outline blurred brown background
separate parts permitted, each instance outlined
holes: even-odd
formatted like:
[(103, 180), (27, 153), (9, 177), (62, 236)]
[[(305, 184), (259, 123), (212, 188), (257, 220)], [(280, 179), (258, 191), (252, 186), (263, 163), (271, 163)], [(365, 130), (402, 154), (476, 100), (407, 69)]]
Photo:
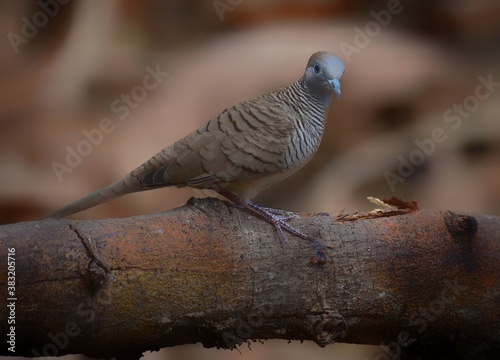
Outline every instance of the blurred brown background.
[[(7, 223), (37, 219), (65, 204), (118, 179), (169, 144), (186, 135), (230, 105), (291, 83), (301, 76), (310, 54), (321, 49), (335, 52), (345, 60), (347, 70), (342, 80), (342, 100), (334, 100), (320, 151), (306, 168), (256, 199), (263, 205), (314, 212), (331, 212), (373, 209), (365, 198), (394, 196), (417, 200), (420, 207), (495, 214), (500, 214), (500, 82), (500, 2), (492, 0), (425, 1), (270, 0), (169, 0), (163, 1), (99, 0), (29, 2), (12, 0), (0, 2), (0, 134), (0, 222)], [(321, 349), (314, 345), (273, 341), (254, 345), (251, 353), (243, 345), (241, 353), (185, 346), (152, 354), (146, 358), (226, 359), (315, 358), (373, 358), (381, 349), (336, 345)], [(155, 212), (179, 206), (192, 196), (206, 196), (201, 191), (171, 188), (130, 195), (74, 216), (78, 218), (118, 217)], [(142, 81), (154, 70), (169, 74), (158, 78), (154, 89), (146, 90)], [(97, 130), (105, 117), (113, 129), (99, 136)], [(438, 138), (431, 140), (437, 129), (442, 129)], [(93, 143), (84, 134), (94, 134)]]

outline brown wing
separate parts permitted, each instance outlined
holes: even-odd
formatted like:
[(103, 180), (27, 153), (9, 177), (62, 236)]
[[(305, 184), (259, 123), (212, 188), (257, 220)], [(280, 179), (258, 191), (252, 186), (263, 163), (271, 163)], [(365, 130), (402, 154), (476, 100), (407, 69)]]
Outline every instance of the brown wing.
[(261, 97), (229, 108), (194, 132), (160, 153), (170, 158), (168, 162), (147, 171), (141, 178), (141, 183), (146, 187), (157, 187), (173, 185), (187, 185), (202, 188), (208, 188), (225, 183), (255, 179), (281, 171), (286, 167), (284, 154), (290, 141), (290, 136), (293, 124), (291, 118), (289, 109), (274, 98)]

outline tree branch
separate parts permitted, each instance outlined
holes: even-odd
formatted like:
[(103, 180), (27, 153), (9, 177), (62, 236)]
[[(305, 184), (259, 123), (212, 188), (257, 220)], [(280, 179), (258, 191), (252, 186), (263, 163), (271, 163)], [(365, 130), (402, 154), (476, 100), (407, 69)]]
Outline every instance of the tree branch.
[[(136, 357), (145, 351), (174, 345), (201, 342), (204, 346), (230, 348), (247, 340), (276, 338), (314, 341), (321, 346), (338, 342), (388, 345), (387, 354), (405, 351), (422, 355), (444, 351), (449, 357), (464, 358), (476, 353), (488, 354), (499, 346), (500, 250), (500, 218), (495, 216), (458, 214), (448, 211), (418, 210), (414, 204), (391, 202), (399, 208), (376, 213), (330, 216), (304, 214), (291, 222), (297, 227), (322, 240), (327, 250), (326, 264), (314, 264), (312, 244), (289, 235), (289, 243), (281, 243), (273, 226), (228, 203), (213, 199), (192, 199), (184, 206), (164, 213), (128, 218), (85, 221), (71, 220), (46, 220), (0, 226), (1, 260), (15, 260), (15, 289), (7, 301), (8, 311), (2, 315), (0, 326), (5, 335), (15, 326), (15, 353), (9, 351), (9, 343), (0, 350), (2, 355), (36, 356), (81, 353), (91, 357)], [(8, 277), (2, 274), (0, 281), (3, 289), (8, 289)], [(16, 324), (8, 324), (13, 314)]]

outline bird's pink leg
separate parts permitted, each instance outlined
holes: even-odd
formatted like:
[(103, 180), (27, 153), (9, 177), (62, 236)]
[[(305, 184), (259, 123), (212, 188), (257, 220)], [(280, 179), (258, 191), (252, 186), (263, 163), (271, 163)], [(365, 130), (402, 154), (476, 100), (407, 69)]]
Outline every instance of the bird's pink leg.
[(286, 242), (288, 242), (283, 230), (285, 230), (301, 238), (309, 241), (313, 240), (310, 236), (296, 229), (289, 224), (288, 223), (289, 220), (295, 217), (295, 215), (288, 215), (284, 216), (279, 214), (287, 213), (282, 210), (263, 207), (249, 200), (243, 201), (237, 196), (235, 194), (228, 192), (221, 192), (220, 194), (237, 204), (244, 207), (251, 212), (263, 218), (275, 226), (281, 239)]
[(310, 241), (313, 249), (313, 256), (310, 261), (315, 264), (324, 264), (327, 259), (327, 253), (324, 244), (320, 241), (296, 229), (287, 223), (291, 218), (295, 217), (295, 215), (288, 215), (284, 216), (279, 214), (287, 213), (282, 210), (262, 207), (250, 201), (242, 201), (239, 197), (232, 193), (228, 192), (221, 192), (219, 193), (236, 204), (241, 206), (258, 216), (263, 218), (269, 222), (273, 223), (277, 230), (280, 237), (284, 242), (288, 243), (288, 242), (283, 230), (284, 229), (297, 236), (303, 239)]

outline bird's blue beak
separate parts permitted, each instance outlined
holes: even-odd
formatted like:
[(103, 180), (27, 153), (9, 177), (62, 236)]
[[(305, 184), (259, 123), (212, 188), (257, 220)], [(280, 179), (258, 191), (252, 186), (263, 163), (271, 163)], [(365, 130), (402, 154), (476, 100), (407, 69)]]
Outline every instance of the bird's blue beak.
[(340, 83), (338, 79), (334, 78), (334, 79), (328, 81), (330, 85), (333, 89), (338, 99), (342, 98), (341, 97), (341, 92)]

